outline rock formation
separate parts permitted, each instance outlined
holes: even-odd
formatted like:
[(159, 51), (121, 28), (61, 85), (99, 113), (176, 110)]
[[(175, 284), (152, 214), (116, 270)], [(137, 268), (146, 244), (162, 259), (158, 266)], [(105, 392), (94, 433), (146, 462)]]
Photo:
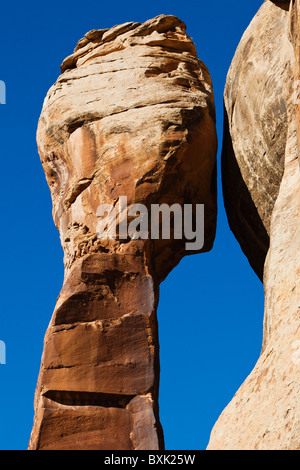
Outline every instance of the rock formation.
[[(144, 204), (149, 210), (152, 204), (205, 204), (205, 243), (198, 253), (212, 249), (216, 226), (216, 156), (217, 146), (213, 90), (208, 70), (198, 58), (193, 42), (186, 33), (184, 23), (176, 17), (162, 15), (142, 24), (131, 22), (108, 29), (90, 31), (77, 45), (73, 54), (62, 63), (60, 76), (47, 94), (39, 122), (37, 136), (39, 152), (53, 201), (53, 217), (59, 231), (64, 252), (65, 278), (54, 313), (46, 333), (40, 372), (35, 397), (35, 416), (29, 449), (162, 449), (164, 444), (158, 413), (159, 353), (156, 312), (160, 283), (184, 256), (196, 253), (186, 249), (186, 240), (171, 236), (169, 240), (134, 239), (121, 237), (119, 229), (116, 237), (104, 239), (97, 235), (99, 220), (98, 207), (103, 204), (112, 204), (116, 211), (118, 229), (129, 215), (118, 202), (126, 196), (128, 210), (135, 204)], [(110, 234), (111, 222), (109, 214), (106, 228)]]
[(222, 157), (224, 197), (230, 225), (250, 263), (264, 282), (265, 292), (265, 310), (263, 346), (261, 355), (254, 369), (220, 417), (212, 432), (208, 449), (237, 450), (300, 450), (300, 223), (300, 199), (299, 122), (299, 105), (295, 99), (295, 80), (299, 80), (299, 1), (266, 1), (262, 6), (242, 38), (229, 71), (225, 91), (225, 109), (224, 144)]

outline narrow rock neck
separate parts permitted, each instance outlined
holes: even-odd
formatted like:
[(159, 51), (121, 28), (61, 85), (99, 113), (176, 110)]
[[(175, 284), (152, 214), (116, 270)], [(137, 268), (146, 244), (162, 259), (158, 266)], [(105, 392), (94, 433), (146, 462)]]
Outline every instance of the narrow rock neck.
[(45, 344), (36, 394), (35, 419), (29, 449), (103, 449), (138, 450), (149, 449), (158, 450), (164, 447), (162, 430), (158, 415), (159, 361), (158, 331), (156, 312), (158, 300), (158, 288), (148, 270), (144, 254), (101, 253), (88, 255), (76, 261), (68, 272), (45, 338)]

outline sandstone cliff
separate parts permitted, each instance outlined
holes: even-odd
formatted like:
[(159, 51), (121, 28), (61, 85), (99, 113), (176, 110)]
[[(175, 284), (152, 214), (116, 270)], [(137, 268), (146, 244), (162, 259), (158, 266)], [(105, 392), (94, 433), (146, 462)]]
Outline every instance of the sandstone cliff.
[(259, 450), (300, 450), (300, 378), (299, 374), (300, 338), (300, 182), (299, 137), (299, 107), (296, 103), (294, 83), (299, 77), (299, 2), (271, 1), (267, 0), (262, 6), (245, 33), (237, 50), (228, 74), (225, 91), (225, 111), (224, 144), (222, 157), (224, 197), (230, 226), (253, 267), (264, 282), (265, 298), (264, 338), (261, 356), (252, 372), (223, 413), (213, 429), (208, 449)]
[(111, 203), (117, 212), (118, 228), (128, 215), (119, 205), (120, 199), (126, 195), (129, 210), (133, 204), (142, 203), (150, 208), (151, 204), (205, 204), (205, 243), (199, 251), (210, 251), (214, 241), (216, 225), (216, 158), (217, 144), (213, 90), (208, 70), (198, 58), (193, 42), (186, 33), (184, 23), (176, 17), (162, 15), (143, 24), (131, 22), (108, 29), (90, 31), (77, 45), (73, 54), (62, 63), (60, 76), (47, 94), (39, 122), (37, 136), (39, 152), (53, 201), (53, 217), (60, 234), (65, 256), (65, 280), (46, 334), (42, 360), (35, 398), (35, 416), (29, 449), (163, 449), (163, 435), (158, 416), (159, 352), (156, 312), (160, 283), (185, 255), (194, 253), (186, 250), (185, 240), (173, 236), (168, 240), (98, 239), (98, 206)]

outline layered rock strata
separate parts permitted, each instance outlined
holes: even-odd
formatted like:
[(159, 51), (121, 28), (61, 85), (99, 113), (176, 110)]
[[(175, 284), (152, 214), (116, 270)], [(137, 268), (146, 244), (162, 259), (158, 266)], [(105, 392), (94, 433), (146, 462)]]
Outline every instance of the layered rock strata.
[(294, 83), (299, 70), (299, 23), (296, 14), (299, 10), (299, 2), (268, 1), (264, 3), (242, 38), (228, 74), (225, 91), (225, 118), (223, 159), (223, 178), (225, 203), (231, 227), (253, 267), (264, 282), (265, 292), (265, 311), (262, 353), (255, 367), (222, 414), (212, 432), (208, 450), (300, 450), (300, 231), (300, 198), (299, 129), (297, 125), (298, 104), (296, 104)]
[[(198, 58), (194, 44), (186, 33), (184, 23), (176, 17), (161, 15), (143, 24), (128, 23), (108, 29), (90, 31), (77, 45), (73, 54), (64, 61), (61, 67), (62, 74), (48, 92), (39, 121), (37, 136), (39, 152), (53, 201), (53, 217), (60, 234), (64, 252), (65, 274), (64, 283), (45, 337), (42, 361), (35, 397), (35, 417), (29, 448), (34, 449), (163, 449), (163, 436), (158, 413), (159, 357), (158, 330), (156, 314), (160, 283), (185, 255), (211, 250), (214, 241), (216, 225), (216, 158), (217, 144), (213, 90), (208, 70)], [(178, 239), (172, 230), (169, 239), (161, 239), (121, 237), (120, 226), (130, 220), (129, 212), (133, 204), (142, 204), (151, 211), (152, 204), (176, 204), (205, 205), (205, 230), (204, 245), (196, 251), (186, 249), (186, 238)], [(114, 235), (112, 213), (107, 214), (106, 224), (107, 239), (98, 237), (99, 207), (104, 204), (111, 204), (116, 211), (117, 231)], [(119, 204), (126, 197), (127, 209)]]

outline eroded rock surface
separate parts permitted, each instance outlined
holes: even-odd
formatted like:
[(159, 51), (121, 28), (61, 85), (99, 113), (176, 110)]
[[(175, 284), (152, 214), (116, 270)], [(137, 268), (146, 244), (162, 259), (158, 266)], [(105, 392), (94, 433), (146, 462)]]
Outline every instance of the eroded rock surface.
[(299, 9), (299, 2), (272, 2), (268, 0), (263, 5), (245, 33), (234, 57), (227, 79), (225, 93), (225, 107), (226, 113), (224, 134), (223, 167), (224, 197), (230, 225), (254, 269), (264, 282), (265, 292), (265, 315), (262, 353), (254, 369), (223, 413), (213, 429), (208, 449), (255, 450), (300, 450), (300, 231), (300, 195), (299, 130), (297, 126), (297, 115), (299, 111), (295, 105), (294, 83), (299, 69), (299, 56), (298, 51), (299, 26), (295, 8)]
[(35, 418), (29, 449), (162, 449), (164, 444), (158, 413), (159, 357), (156, 311), (158, 300), (159, 284), (184, 256), (195, 252), (186, 250), (186, 239), (178, 240), (173, 236), (168, 240), (99, 239), (97, 211), (100, 204), (114, 204), (119, 225), (128, 214), (118, 207), (120, 199), (126, 195), (128, 207), (141, 202), (150, 209), (152, 204), (205, 204), (205, 242), (201, 252), (210, 250), (214, 241), (216, 225), (216, 157), (217, 145), (213, 90), (208, 70), (198, 58), (193, 42), (186, 33), (184, 23), (176, 17), (162, 15), (143, 24), (128, 23), (105, 30), (95, 30), (88, 32), (61, 66), (62, 74), (47, 94), (39, 122), (37, 136), (40, 156), (52, 196), (54, 221), (59, 231), (65, 255), (65, 280), (46, 334), (40, 373), (35, 396)]

